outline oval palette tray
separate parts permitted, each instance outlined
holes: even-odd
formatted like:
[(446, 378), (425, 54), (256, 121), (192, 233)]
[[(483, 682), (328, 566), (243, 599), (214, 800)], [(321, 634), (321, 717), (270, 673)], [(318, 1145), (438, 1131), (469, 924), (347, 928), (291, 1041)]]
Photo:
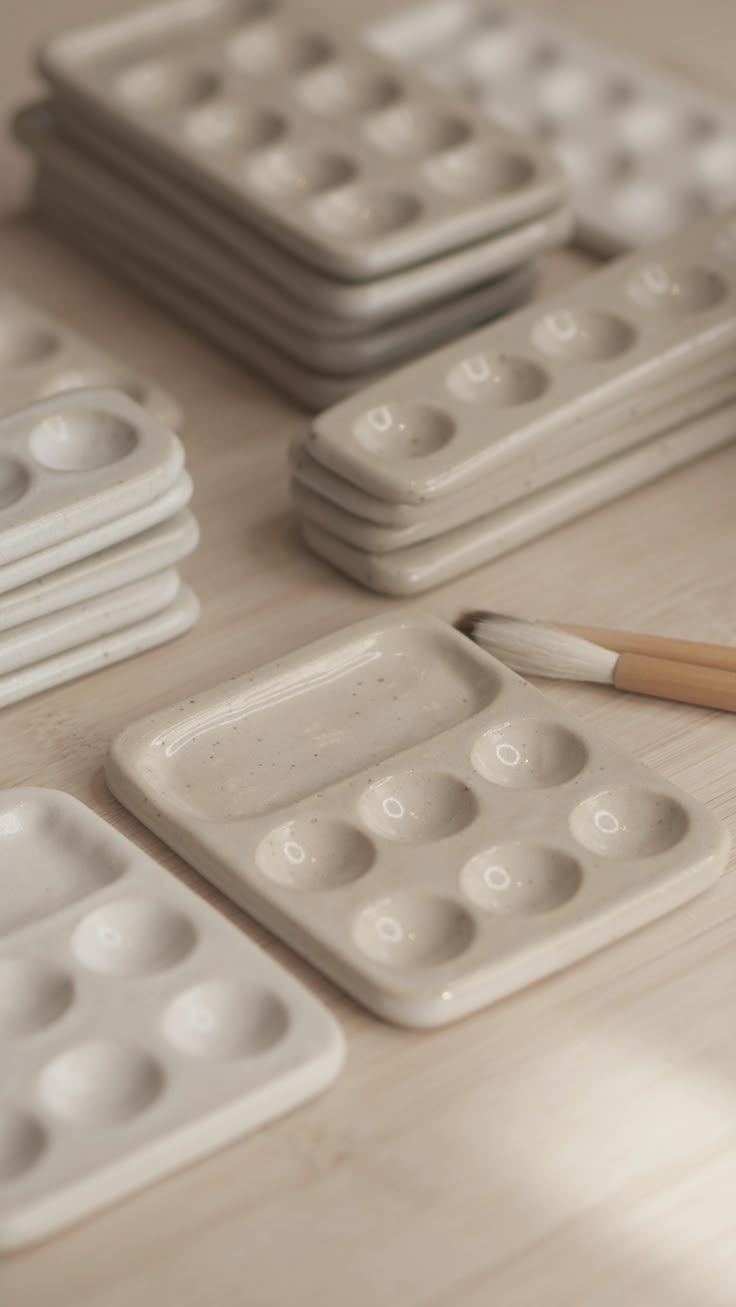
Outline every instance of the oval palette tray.
[(259, 671), (194, 696), (127, 729), (113, 742), (105, 770), (110, 788), (129, 809), (223, 891), (378, 1015), (418, 1028), (445, 1024), (573, 961), (680, 904), (716, 879), (728, 858), (728, 835), (717, 819), (662, 778), (627, 757), (440, 620), (392, 613), (333, 635)]

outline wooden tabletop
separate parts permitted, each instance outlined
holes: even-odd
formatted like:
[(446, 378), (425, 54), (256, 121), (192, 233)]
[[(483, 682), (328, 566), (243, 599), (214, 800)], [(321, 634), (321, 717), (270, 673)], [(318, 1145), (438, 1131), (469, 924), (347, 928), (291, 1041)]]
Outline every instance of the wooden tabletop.
[[(301, 548), (289, 506), (284, 457), (287, 440), (304, 418), (284, 398), (201, 343), (22, 216), (29, 169), (8, 135), (0, 144), (0, 277), (168, 386), (182, 400), (203, 545), (183, 570), (204, 601), (200, 625), (174, 644), (3, 712), (0, 784), (57, 786), (82, 798), (233, 917), (330, 1006), (348, 1034), (349, 1064), (334, 1088), (306, 1108), (54, 1239), (0, 1263), (2, 1307), (195, 1307), (621, 1307), (733, 1307), (736, 1297), (736, 886), (733, 874), (691, 905), (565, 972), (440, 1033), (411, 1034), (380, 1024), (221, 899), (121, 809), (107, 793), (101, 771), (108, 743), (123, 726), (144, 714), (389, 605), (328, 570)], [(736, 448), (731, 448), (424, 597), (418, 607), (450, 618), (469, 605), (725, 642), (736, 640), (734, 577)], [(736, 725), (729, 715), (550, 683), (550, 693), (736, 825)], [(731, 0), (552, 0), (548, 6), (722, 90), (733, 88), (736, 9)], [(0, 95), (5, 116), (35, 88), (31, 61), (39, 41), (52, 30), (118, 8), (121, 0), (6, 0), (0, 20)], [(567, 252), (548, 261), (547, 284), (576, 275), (590, 261)], [(349, 0), (321, 0), (345, 16)], [(377, 6), (352, 0), (356, 18)]]

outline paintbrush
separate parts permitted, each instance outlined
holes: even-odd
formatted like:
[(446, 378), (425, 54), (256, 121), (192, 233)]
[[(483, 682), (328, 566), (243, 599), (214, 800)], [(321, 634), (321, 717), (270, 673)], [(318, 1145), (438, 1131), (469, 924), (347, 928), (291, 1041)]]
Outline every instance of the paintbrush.
[(610, 685), (617, 689), (700, 706), (736, 712), (736, 649), (633, 633), (536, 622), (487, 611), (466, 613), (456, 624), (459, 630), (515, 671), (525, 676), (537, 676)]

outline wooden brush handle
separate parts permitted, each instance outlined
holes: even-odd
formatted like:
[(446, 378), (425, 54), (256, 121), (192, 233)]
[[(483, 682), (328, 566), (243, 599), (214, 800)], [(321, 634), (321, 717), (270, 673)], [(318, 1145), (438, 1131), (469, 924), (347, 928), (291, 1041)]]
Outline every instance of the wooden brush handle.
[(719, 669), (639, 654), (622, 653), (618, 660), (614, 675), (614, 684), (617, 689), (695, 705), (736, 712), (736, 673)]
[(726, 647), (695, 642), (565, 623), (557, 625), (562, 629), (616, 652), (623, 653), (639, 654), (728, 671), (736, 673), (736, 648)]

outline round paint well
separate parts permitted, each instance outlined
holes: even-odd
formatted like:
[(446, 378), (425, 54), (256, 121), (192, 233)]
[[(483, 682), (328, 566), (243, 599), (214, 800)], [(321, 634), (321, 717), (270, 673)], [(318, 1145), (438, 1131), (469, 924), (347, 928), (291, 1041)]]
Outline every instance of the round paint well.
[(346, 822), (321, 817), (304, 818), (288, 822), (272, 831), (261, 841), (256, 852), (256, 861), (261, 871), (270, 879), (290, 889), (306, 891), (325, 890), (344, 885), (364, 875), (374, 863), (375, 851), (373, 843), (358, 829)]
[(667, 851), (680, 842), (688, 832), (689, 820), (686, 810), (674, 799), (650, 790), (629, 788), (616, 791), (607, 791), (588, 798), (576, 807), (570, 816), (570, 829), (576, 840), (591, 852), (610, 859), (633, 859), (650, 857)]
[(405, 843), (434, 841), (450, 836), (470, 824), (477, 816), (478, 806), (472, 791), (458, 779), (441, 773), (411, 771), (388, 776), (370, 786), (364, 793), (360, 802), (361, 815), (366, 824), (381, 837)]
[(343, 240), (350, 242), (386, 236), (404, 228), (416, 220), (422, 209), (422, 202), (412, 194), (357, 183), (316, 199), (311, 208), (312, 217), (316, 224)]
[(580, 864), (566, 853), (534, 843), (511, 843), (492, 847), (477, 854), (467, 862), (460, 874), (461, 888), (470, 900), (485, 911), (513, 915), (530, 915), (548, 912), (561, 906), (572, 898), (580, 887), (582, 876)]
[(94, 971), (122, 976), (145, 976), (171, 967), (190, 953), (196, 943), (196, 932), (187, 917), (167, 905), (143, 897), (113, 900), (96, 909), (83, 918), (75, 930), (71, 942), (72, 950), (83, 965)]
[(459, 903), (435, 896), (405, 892), (381, 898), (362, 909), (353, 922), (352, 936), (360, 951), (373, 962), (400, 971), (410, 971), (447, 964), (460, 956), (469, 948), (475, 935), (475, 927), (472, 917)]
[(188, 66), (175, 61), (152, 60), (143, 62), (125, 70), (118, 77), (114, 87), (118, 95), (133, 108), (146, 113), (155, 113), (188, 109), (201, 104), (219, 94), (220, 82), (216, 74), (208, 69)]
[(89, 471), (113, 465), (132, 453), (138, 443), (138, 434), (134, 426), (124, 419), (108, 413), (86, 409), (79, 409), (53, 413), (43, 419), (33, 428), (29, 440), (30, 450), (36, 462), (53, 471)]
[(69, 1007), (74, 995), (74, 987), (70, 977), (59, 969), (43, 961), (22, 957), (7, 957), (0, 960), (0, 1040), (24, 1037), (48, 1026), (60, 1018)]
[(568, 308), (560, 308), (544, 315), (532, 328), (532, 339), (535, 346), (546, 356), (570, 362), (602, 361), (617, 357), (627, 352), (635, 343), (637, 338), (635, 329), (624, 319), (606, 311), (579, 306)]
[(628, 282), (627, 293), (640, 307), (657, 311), (664, 315), (679, 315), (705, 311), (721, 303), (728, 293), (728, 286), (724, 278), (709, 269), (695, 265), (671, 265), (663, 262), (653, 261), (642, 266)]
[(399, 100), (402, 94), (400, 83), (397, 79), (384, 74), (366, 70), (359, 66), (332, 62), (324, 68), (306, 76), (295, 86), (295, 94), (312, 113), (325, 117), (356, 117), (383, 109)]
[(148, 1055), (137, 1049), (113, 1042), (96, 1041), (75, 1047), (60, 1055), (45, 1067), (39, 1079), (39, 1095), (48, 1110), (65, 1119), (77, 1121), (86, 1126), (111, 1126), (130, 1120), (151, 1105), (161, 1093), (163, 1086), (163, 1074), (157, 1063)]
[(391, 401), (367, 411), (356, 420), (353, 430), (357, 442), (370, 453), (386, 458), (420, 458), (434, 453), (448, 444), (455, 432), (455, 424), (449, 415), (440, 409), (417, 403), (397, 402)]
[(524, 718), (512, 720), (485, 733), (476, 741), (472, 753), (472, 763), (477, 772), (487, 780), (499, 785), (522, 789), (538, 789), (561, 785), (576, 776), (586, 765), (588, 755), (583, 741), (571, 731), (558, 724), (535, 719)]
[(451, 369), (446, 378), (446, 386), (456, 397), (466, 403), (480, 404), (495, 408), (513, 407), (534, 401), (545, 393), (549, 385), (549, 377), (545, 369), (532, 361), (519, 356), (493, 353), (479, 353), (465, 358)]
[(246, 173), (248, 180), (262, 192), (276, 197), (289, 198), (313, 196), (340, 186), (352, 180), (356, 172), (356, 166), (348, 156), (303, 145), (297, 146), (284, 145), (260, 154), (249, 166)]
[(168, 1005), (163, 1020), (163, 1030), (167, 1039), (182, 1052), (197, 1058), (216, 1060), (230, 1060), (261, 1055), (281, 1041), (290, 1025), (287, 1008), (276, 995), (245, 982), (218, 978), (211, 978), (199, 982), (181, 993)]

